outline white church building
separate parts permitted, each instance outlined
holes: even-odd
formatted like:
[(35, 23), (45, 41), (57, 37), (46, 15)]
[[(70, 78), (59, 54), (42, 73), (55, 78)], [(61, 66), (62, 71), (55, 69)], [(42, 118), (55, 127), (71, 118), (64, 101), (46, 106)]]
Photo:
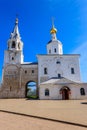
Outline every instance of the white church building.
[(52, 24), (52, 29), (50, 30), (51, 38), (47, 45), (47, 54), (38, 54), (37, 57), (37, 61), (39, 62), (24, 62), (23, 49), (23, 43), (21, 39), (18, 27), (18, 19), (16, 19), (15, 23), (14, 30), (11, 34), (11, 35), (7, 43), (8, 48), (5, 52), (4, 57), (4, 61), (2, 79), (2, 85), (0, 89), (0, 98), (26, 98), (27, 96), (27, 84), (31, 82), (31, 81), (35, 82), (37, 87), (36, 87), (38, 99), (55, 99), (62, 100), (81, 99), (87, 99), (87, 83), (84, 83), (81, 81), (80, 66), (79, 60), (80, 56), (79, 54), (63, 54), (63, 47), (62, 43), (58, 40), (56, 35), (57, 31), (57, 29)]

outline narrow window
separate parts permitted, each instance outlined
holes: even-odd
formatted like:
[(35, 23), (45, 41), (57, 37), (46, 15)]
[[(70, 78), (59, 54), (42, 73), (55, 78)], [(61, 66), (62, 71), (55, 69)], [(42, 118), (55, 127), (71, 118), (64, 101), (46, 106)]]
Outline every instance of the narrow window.
[(49, 50), (49, 54), (51, 54), (51, 50)]
[(44, 74), (47, 74), (47, 68), (44, 68)]
[(20, 43), (18, 43), (18, 47), (20, 50)]
[(57, 61), (56, 64), (60, 64), (60, 61)]
[(14, 57), (12, 57), (12, 60), (14, 60)]
[(12, 87), (10, 85), (10, 91), (12, 91)]
[(56, 47), (54, 50), (55, 54), (56, 52)]
[(49, 96), (49, 89), (45, 89), (45, 96)]
[(61, 74), (58, 74), (58, 78), (61, 78)]
[(71, 68), (71, 74), (72, 74), (76, 73), (74, 72), (74, 68)]
[(27, 70), (25, 70), (25, 74), (27, 74)]
[(12, 48), (15, 48), (15, 41), (13, 41), (12, 44)]
[(80, 94), (83, 95), (85, 95), (85, 89), (83, 88), (80, 89)]
[(34, 73), (34, 70), (32, 70), (32, 73)]

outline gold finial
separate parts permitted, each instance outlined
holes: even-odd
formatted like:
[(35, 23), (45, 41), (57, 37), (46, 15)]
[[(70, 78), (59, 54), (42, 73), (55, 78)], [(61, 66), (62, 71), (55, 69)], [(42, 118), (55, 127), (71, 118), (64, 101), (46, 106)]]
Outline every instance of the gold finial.
[(54, 18), (52, 16), (52, 29), (50, 31), (51, 35), (52, 34), (57, 32), (57, 30), (54, 26)]

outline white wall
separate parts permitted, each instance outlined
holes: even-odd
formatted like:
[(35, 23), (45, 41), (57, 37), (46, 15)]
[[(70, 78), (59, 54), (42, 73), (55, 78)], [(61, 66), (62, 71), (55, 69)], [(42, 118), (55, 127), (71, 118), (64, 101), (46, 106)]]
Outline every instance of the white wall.
[[(63, 52), (62, 43), (58, 40), (53, 40), (55, 41), (51, 41), (51, 42), (47, 44), (47, 54), (63, 54)], [(51, 53), (49, 53), (49, 50), (51, 50)], [(53, 50), (56, 49), (56, 52)]]
[[(42, 99), (52, 99), (50, 100), (55, 99), (61, 100), (60, 99), (62, 100), (62, 94), (60, 94), (60, 89), (65, 86), (61, 85), (46, 84), (42, 85), (42, 83), (39, 87), (39, 98)], [(69, 100), (74, 100), (72, 99), (76, 100), (83, 99), (87, 99), (87, 83), (86, 86), (84, 88), (86, 93), (84, 94), (86, 95), (81, 95), (80, 93), (80, 89), (82, 85), (72, 84), (74, 85), (71, 84), (67, 86), (70, 90), (71, 92), (71, 94), (69, 94)], [(49, 89), (50, 95), (49, 96), (45, 96), (45, 89)]]
[[(81, 81), (80, 74), (79, 58), (79, 55), (39, 55), (37, 56), (38, 58), (38, 73), (39, 85), (40, 83), (40, 79), (41, 77), (45, 77), (48, 76), (49, 78), (54, 77), (58, 77), (58, 74), (61, 74), (61, 76), (71, 80), (74, 81)], [(48, 70), (48, 74), (46, 75), (44, 74), (44, 70), (45, 66)], [(75, 74), (71, 74), (71, 68), (74, 68), (75, 72)], [(58, 64), (55, 62), (60, 61), (60, 64)]]

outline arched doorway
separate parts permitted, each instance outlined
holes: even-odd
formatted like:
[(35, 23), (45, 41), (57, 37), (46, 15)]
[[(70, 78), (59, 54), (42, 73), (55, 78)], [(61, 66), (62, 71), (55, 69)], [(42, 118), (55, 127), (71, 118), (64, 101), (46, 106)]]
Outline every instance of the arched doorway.
[(31, 99), (37, 99), (38, 95), (37, 94), (37, 86), (36, 82), (32, 81), (28, 81), (30, 82), (27, 82), (26, 87), (25, 97)]
[(62, 94), (62, 100), (69, 100), (69, 96), (71, 92), (69, 88), (66, 86), (64, 86), (64, 87), (60, 89), (60, 93)]

